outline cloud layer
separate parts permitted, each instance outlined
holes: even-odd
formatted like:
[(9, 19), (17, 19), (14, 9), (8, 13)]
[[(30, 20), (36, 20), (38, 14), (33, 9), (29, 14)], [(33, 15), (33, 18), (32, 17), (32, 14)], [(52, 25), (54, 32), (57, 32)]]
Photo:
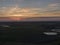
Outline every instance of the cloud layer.
[(0, 7), (0, 17), (13, 16), (28, 16), (26, 17), (33, 16), (49, 16), (56, 15), (60, 15), (60, 9), (59, 11), (60, 5), (60, 3), (55, 3), (51, 4), (47, 4), (49, 5), (45, 8), (20, 8), (17, 4), (14, 8), (14, 6), (10, 7)]

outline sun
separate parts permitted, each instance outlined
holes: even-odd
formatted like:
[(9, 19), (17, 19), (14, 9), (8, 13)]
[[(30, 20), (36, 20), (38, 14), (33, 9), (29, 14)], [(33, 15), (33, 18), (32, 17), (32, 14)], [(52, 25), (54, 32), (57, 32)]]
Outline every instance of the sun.
[(20, 16), (24, 16), (22, 15), (10, 15), (10, 17), (9, 18), (14, 21), (19, 21), (24, 19)]

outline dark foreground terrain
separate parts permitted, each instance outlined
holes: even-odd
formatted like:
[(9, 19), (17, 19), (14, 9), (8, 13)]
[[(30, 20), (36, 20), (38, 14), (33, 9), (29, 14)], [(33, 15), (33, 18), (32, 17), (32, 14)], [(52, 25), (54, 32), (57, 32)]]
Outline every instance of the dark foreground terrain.
[[(38, 22), (35, 21), (33, 22), (0, 22), (0, 43), (6, 45), (35, 45), (44, 44), (45, 45), (45, 44), (49, 45), (50, 44), (51, 45), (55, 44), (53, 45), (58, 45), (60, 42), (60, 34), (59, 33), (56, 35), (45, 35), (44, 32), (53, 32), (53, 31), (50, 30), (55, 29), (57, 29), (55, 28), (60, 29), (60, 22), (59, 21), (55, 22), (57, 21), (51, 21), (53, 22), (49, 21), (45, 22), (46, 21), (36, 21)], [(55, 32), (56, 32), (55, 30), (54, 33)], [(53, 43), (54, 44), (52, 44), (52, 43)]]

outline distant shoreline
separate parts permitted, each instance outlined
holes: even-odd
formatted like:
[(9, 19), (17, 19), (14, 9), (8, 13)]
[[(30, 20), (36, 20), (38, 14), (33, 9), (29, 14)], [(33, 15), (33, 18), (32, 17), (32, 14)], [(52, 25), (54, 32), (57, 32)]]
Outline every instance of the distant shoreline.
[(0, 22), (22, 22), (20, 21), (24, 22), (28, 21), (26, 22), (31, 21), (60, 21), (60, 17), (37, 17), (31, 18), (33, 17), (29, 18), (25, 18), (21, 20), (15, 20), (7, 18), (4, 18), (0, 19)]

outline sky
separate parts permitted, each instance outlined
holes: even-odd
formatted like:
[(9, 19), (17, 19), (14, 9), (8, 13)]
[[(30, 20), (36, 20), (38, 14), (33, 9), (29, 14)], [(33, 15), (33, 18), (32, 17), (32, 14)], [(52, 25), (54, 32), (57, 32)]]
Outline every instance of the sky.
[(19, 16), (20, 18), (20, 16), (33, 17), (38, 17), (45, 16), (43, 17), (50, 16), (60, 16), (60, 0), (0, 0), (0, 17), (4, 17), (15, 16)]

